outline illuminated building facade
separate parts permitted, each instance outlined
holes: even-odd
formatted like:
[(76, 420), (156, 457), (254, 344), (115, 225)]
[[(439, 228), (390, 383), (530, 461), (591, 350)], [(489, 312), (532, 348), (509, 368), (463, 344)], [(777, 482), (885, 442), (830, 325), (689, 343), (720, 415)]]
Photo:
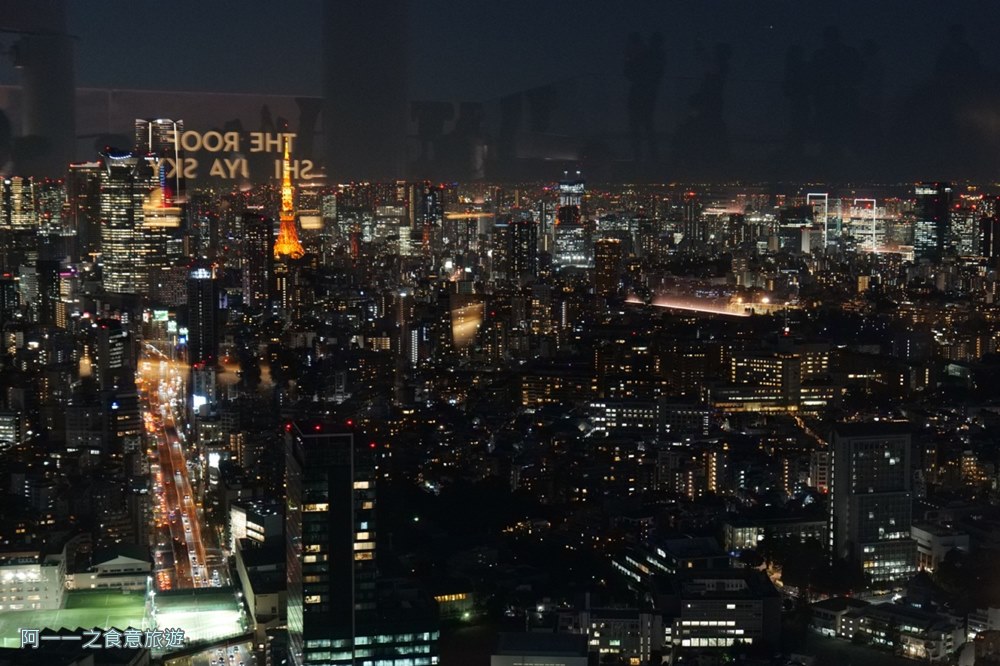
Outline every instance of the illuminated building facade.
[(251, 210), (243, 213), (242, 225), (243, 233), (242, 237), (241, 268), (244, 304), (253, 307), (263, 307), (268, 303), (274, 266), (273, 246), (274, 242), (273, 223), (271, 219), (260, 212)]
[(209, 269), (197, 268), (190, 272), (187, 284), (188, 330), (188, 360), (191, 365), (213, 365), (217, 362), (219, 338), (218, 334), (219, 302), (218, 282)]
[(427, 666), (438, 664), (436, 618), (430, 613), (410, 620), (394, 615), (392, 607), (379, 605), (380, 596), (376, 587), (375, 444), (360, 442), (354, 433), (317, 421), (289, 423), (286, 427), (286, 522), (289, 655), (292, 664)]
[(62, 555), (45, 556), (38, 552), (9, 552), (0, 557), (0, 611), (49, 610), (57, 610), (61, 608), (65, 594), (65, 563)]
[(82, 260), (90, 260), (100, 252), (101, 232), (100, 216), (101, 192), (101, 176), (102, 166), (99, 161), (70, 164), (66, 184), (69, 213), (68, 225), (76, 234), (76, 254)]
[(780, 353), (750, 353), (742, 352), (733, 355), (730, 364), (729, 386), (711, 386), (708, 391), (711, 403), (716, 407), (728, 412), (765, 411), (795, 411), (799, 409), (802, 393), (802, 359), (798, 354)]
[(777, 645), (780, 637), (781, 596), (764, 572), (749, 569), (733, 570), (710, 570), (694, 572), (683, 572), (679, 600), (680, 615), (674, 620), (673, 641), (682, 647), (703, 648), (726, 648), (738, 642), (744, 645), (756, 644)]
[(92, 370), (99, 386), (102, 390), (127, 386), (132, 368), (129, 334), (119, 320), (103, 319), (93, 323), (91, 330), (93, 336), (92, 355)]
[(921, 183), (915, 187), (916, 203), (913, 244), (914, 248), (914, 259), (919, 260), (939, 261), (949, 247), (951, 208), (953, 189), (948, 183)]
[(553, 263), (558, 267), (573, 267), (588, 268), (591, 264), (591, 258), (589, 250), (587, 230), (581, 220), (579, 208), (571, 206), (566, 206), (559, 209), (553, 235), (554, 252), (553, 257)]
[(177, 141), (178, 133), (183, 133), (184, 127), (183, 120), (157, 119), (135, 119), (135, 147), (138, 152), (155, 154), (159, 156), (175, 158), (179, 156), (179, 147)]
[(183, 169), (183, 154), (177, 138), (184, 132), (184, 120), (158, 119), (135, 119), (135, 150), (141, 154), (151, 154), (171, 161), (168, 167), (166, 162), (162, 166), (162, 182), (165, 192), (165, 198), (173, 202), (184, 196), (184, 182), (181, 176)]
[(995, 213), (985, 216), (979, 221), (978, 249), (979, 254), (984, 257), (994, 259), (1000, 258), (1000, 214)]
[(444, 216), (443, 189), (426, 182), (409, 185), (409, 219), (411, 230), (411, 242), (415, 242), (419, 238), (424, 254), (430, 253), (432, 237), (435, 229), (440, 229), (442, 225)]
[(0, 182), (2, 189), (0, 193), (0, 228), (15, 230), (33, 230), (38, 227), (39, 221), (35, 201), (35, 182), (30, 178), (15, 177), (3, 178)]
[(597, 240), (595, 244), (595, 269), (594, 278), (595, 294), (606, 298), (615, 294), (619, 291), (622, 260), (622, 252), (621, 241), (616, 238), (603, 238)]
[(907, 424), (891, 423), (846, 423), (835, 426), (831, 440), (830, 552), (836, 558), (844, 558), (861, 566), (866, 577), (873, 583), (888, 583), (906, 579), (915, 573), (916, 546), (911, 537), (912, 511), (911, 475), (911, 436)]
[(335, 650), (351, 655), (358, 615), (375, 609), (375, 482), (373, 450), (358, 445), (352, 432), (333, 432), (328, 424), (297, 422), (289, 425), (286, 434), (288, 622), (291, 655), (294, 663), (331, 663), (329, 646), (317, 651), (323, 641), (347, 640), (346, 650)]
[(104, 154), (100, 182), (101, 264), (104, 289), (110, 293), (143, 294), (149, 291), (148, 252), (158, 244), (147, 242), (143, 231), (144, 213), (151, 193), (157, 184), (152, 158), (125, 152), (109, 151)]
[(587, 230), (582, 221), (582, 202), (585, 191), (585, 184), (577, 171), (577, 179), (570, 179), (566, 173), (558, 186), (559, 198), (559, 206), (553, 231), (553, 263), (558, 267), (590, 267), (591, 261)]
[(528, 214), (517, 216), (505, 216), (494, 228), (494, 242), (493, 257), (494, 279), (500, 280), (519, 281), (524, 280), (529, 281), (536, 277), (538, 272), (538, 226)]

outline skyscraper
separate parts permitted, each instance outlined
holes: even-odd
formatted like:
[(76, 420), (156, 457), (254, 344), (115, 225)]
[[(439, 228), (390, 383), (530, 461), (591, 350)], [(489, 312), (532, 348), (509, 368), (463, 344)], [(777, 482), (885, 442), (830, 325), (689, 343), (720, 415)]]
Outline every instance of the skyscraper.
[(538, 275), (538, 226), (528, 213), (504, 216), (494, 227), (494, 241), (493, 256), (494, 278), (515, 281), (530, 281)]
[(912, 518), (911, 475), (911, 436), (908, 425), (895, 423), (843, 423), (835, 426), (830, 443), (831, 450), (830, 547), (832, 557), (843, 558), (861, 567), (866, 577), (874, 583), (905, 579), (915, 572), (916, 546), (910, 535)]
[(268, 303), (274, 266), (274, 256), (272, 250), (274, 239), (272, 219), (255, 210), (248, 210), (243, 213), (242, 218), (243, 236), (241, 240), (241, 269), (244, 304), (253, 307), (263, 307)]
[(69, 228), (76, 232), (76, 257), (85, 261), (93, 259), (100, 251), (101, 235), (100, 214), (101, 206), (101, 162), (70, 163), (66, 184), (69, 209)]
[(614, 295), (618, 292), (621, 275), (622, 253), (621, 241), (616, 238), (603, 238), (597, 240), (595, 244), (595, 294), (606, 297)]
[(915, 189), (916, 203), (914, 229), (914, 259), (919, 260), (939, 261), (949, 248), (951, 203), (954, 189), (948, 183), (919, 183)]
[(585, 192), (585, 182), (580, 176), (579, 170), (575, 174), (576, 178), (571, 178), (568, 171), (564, 171), (564, 176), (558, 187), (559, 195), (559, 207), (572, 206), (579, 208), (582, 204), (582, 199)]
[[(184, 185), (182, 177), (182, 153), (179, 143), (179, 136), (183, 131), (183, 120), (157, 119), (135, 119), (135, 150), (141, 154), (151, 154), (157, 157), (172, 160), (172, 167), (162, 163), (159, 175), (161, 184), (165, 191), (165, 198), (170, 202), (180, 199), (184, 194)], [(168, 177), (172, 170), (174, 176)]]
[(149, 279), (147, 256), (152, 247), (147, 249), (143, 234), (144, 207), (148, 205), (150, 194), (156, 185), (152, 159), (131, 153), (110, 150), (103, 154), (103, 167), (100, 180), (101, 264), (104, 289), (110, 293), (143, 294), (148, 293)]
[(538, 230), (537, 225), (528, 212), (512, 218), (510, 239), (511, 245), (511, 272), (514, 279), (532, 279), (538, 275)]
[(0, 227), (20, 231), (27, 231), (36, 230), (39, 222), (35, 202), (35, 184), (32, 178), (15, 177), (4, 178), (0, 183), (3, 187), (0, 191)]
[(155, 154), (162, 157), (179, 157), (179, 149), (177, 138), (178, 133), (183, 133), (183, 120), (159, 119), (135, 119), (135, 147), (138, 152)]
[(701, 243), (705, 242), (705, 227), (701, 216), (702, 206), (694, 192), (687, 192), (683, 195), (682, 204), (682, 219), (681, 230), (683, 234), (683, 238), (688, 241), (687, 246), (692, 246), (699, 247)]
[(411, 238), (420, 238), (424, 254), (429, 254), (431, 247), (431, 237), (435, 228), (441, 228), (444, 214), (443, 192), (441, 188), (433, 186), (428, 182), (411, 184), (409, 191), (409, 219), (411, 227)]
[(1000, 213), (994, 212), (993, 214), (982, 217), (979, 221), (978, 236), (978, 251), (980, 256), (996, 260), (1000, 257)]
[(94, 375), (101, 390), (116, 389), (120, 387), (128, 387), (133, 380), (130, 376), (133, 371), (131, 344), (128, 332), (119, 320), (97, 320), (92, 326), (90, 332), (92, 336), (92, 366)]
[(191, 365), (214, 365), (217, 359), (219, 342), (218, 338), (219, 292), (217, 280), (207, 268), (195, 268), (189, 275), (187, 286), (188, 330), (188, 360)]
[(589, 267), (591, 263), (590, 253), (588, 248), (586, 228), (582, 222), (579, 207), (571, 205), (559, 207), (553, 234), (554, 251), (553, 262), (558, 267)]
[(376, 444), (363, 442), (354, 432), (319, 421), (303, 421), (286, 424), (286, 479), (287, 609), (290, 662), (296, 664), (427, 666), (438, 663), (436, 619), (428, 608), (409, 616), (398, 599), (386, 605), (376, 583)]
[(351, 658), (360, 619), (374, 611), (376, 567), (375, 552), (375, 477), (373, 450), (356, 442), (354, 433), (319, 422), (295, 422), (286, 426), (286, 454), (288, 617), (291, 656), (294, 664), (333, 663), (331, 652)]

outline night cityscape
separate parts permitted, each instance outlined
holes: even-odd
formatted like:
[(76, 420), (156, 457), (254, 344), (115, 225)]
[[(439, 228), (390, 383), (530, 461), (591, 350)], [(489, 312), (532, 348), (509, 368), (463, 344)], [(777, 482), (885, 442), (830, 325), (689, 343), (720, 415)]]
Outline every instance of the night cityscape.
[(0, 666), (811, 666), (1000, 665), (1000, 75), (999, 6), (981, 2), (729, 0), (678, 2), (363, 0), (223, 3), (0, 0)]

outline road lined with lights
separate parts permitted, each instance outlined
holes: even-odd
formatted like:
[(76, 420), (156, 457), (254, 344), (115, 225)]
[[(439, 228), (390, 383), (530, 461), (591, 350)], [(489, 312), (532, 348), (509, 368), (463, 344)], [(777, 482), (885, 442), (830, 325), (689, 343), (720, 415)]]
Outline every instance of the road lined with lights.
[(153, 346), (147, 343), (143, 350), (143, 358), (140, 364), (140, 382), (143, 388), (143, 401), (147, 430), (155, 441), (157, 462), (155, 490), (158, 496), (156, 525), (162, 530), (173, 553), (174, 573), (172, 579), (160, 569), (157, 573), (157, 585), (159, 589), (221, 586), (218, 572), (213, 576), (209, 570), (198, 507), (189, 477), (187, 459), (183, 450), (184, 438), (177, 426), (175, 406), (182, 394), (184, 375), (178, 370), (177, 363), (169, 360)]

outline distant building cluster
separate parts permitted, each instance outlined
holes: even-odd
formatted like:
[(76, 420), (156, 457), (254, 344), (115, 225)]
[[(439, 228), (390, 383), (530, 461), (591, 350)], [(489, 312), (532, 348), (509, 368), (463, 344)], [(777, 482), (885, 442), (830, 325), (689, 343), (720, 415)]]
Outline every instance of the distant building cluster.
[(655, 664), (822, 656), (850, 643), (934, 663), (991, 654), (1000, 626), (1000, 581), (991, 564), (1000, 539), (998, 462), (1000, 199), (988, 189), (940, 182), (856, 187), (721, 185), (593, 185), (578, 171), (548, 183), (329, 182), (295, 178), (293, 143), (285, 139), (279, 179), (264, 184), (206, 188), (168, 168), (183, 121), (142, 119), (127, 149), (110, 148), (53, 181), (10, 175), (0, 183), (0, 640), (30, 614), (41, 630), (177, 628), (189, 649), (225, 663), (433, 665), (462, 652), (466, 627), (489, 633), (473, 659), (500, 664)]

